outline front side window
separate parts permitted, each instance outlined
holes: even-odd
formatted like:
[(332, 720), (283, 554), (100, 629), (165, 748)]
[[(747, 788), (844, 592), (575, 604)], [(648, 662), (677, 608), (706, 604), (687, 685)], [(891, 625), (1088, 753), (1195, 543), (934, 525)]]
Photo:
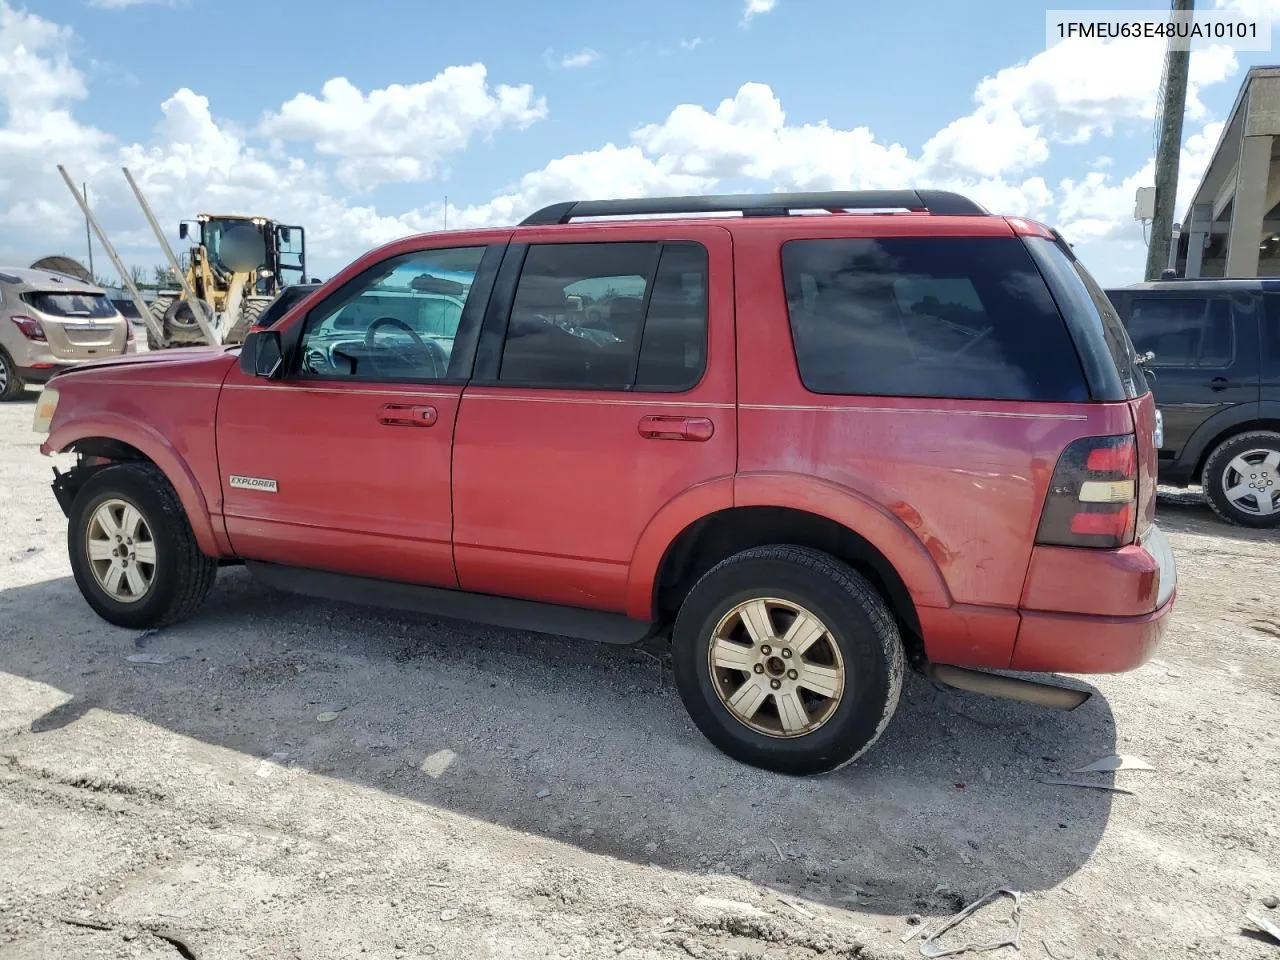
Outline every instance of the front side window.
[(309, 376), (412, 381), (450, 378), (450, 360), (466, 302), (486, 248), (470, 247), (416, 252), (389, 260), (358, 278), (308, 315), (300, 352), (300, 373)]
[(1234, 334), (1229, 300), (1219, 297), (1170, 297), (1148, 296), (1135, 293), (1130, 295), (1128, 330), (1137, 350), (1154, 354), (1148, 365), (1154, 367), (1193, 367), (1224, 368), (1230, 366), (1234, 353)]
[(707, 254), (701, 244), (682, 242), (630, 242), (534, 245), (528, 251), (514, 298), (499, 371), (499, 381), (542, 386), (630, 390), (689, 390), (700, 378), (705, 365), (707, 329)]
[(808, 390), (826, 394), (1060, 401), (1087, 401), (1089, 391), (1071, 337), (1048, 289), (1024, 245), (1016, 238), (862, 238), (790, 241), (782, 247), (783, 277), (799, 372)]

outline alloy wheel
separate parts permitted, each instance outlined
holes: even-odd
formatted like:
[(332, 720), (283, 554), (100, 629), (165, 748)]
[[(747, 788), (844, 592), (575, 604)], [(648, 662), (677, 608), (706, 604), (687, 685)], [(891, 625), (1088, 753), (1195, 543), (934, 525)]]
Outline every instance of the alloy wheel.
[(795, 603), (777, 598), (756, 598), (735, 605), (717, 624), (708, 647), (708, 663), (712, 684), (722, 704), (740, 722), (757, 733), (776, 738), (793, 738), (810, 734), (824, 724), (838, 708), (847, 685), (846, 670), (840, 651), (826, 625), (814, 613)]
[(150, 527), (141, 513), (135, 506), (121, 499), (109, 499), (100, 504), (90, 516), (85, 537), (85, 547), (91, 570), (99, 586), (111, 599), (121, 603), (134, 603), (146, 596), (154, 581), (156, 569), (156, 547)]
[(1259, 448), (1247, 451), (1232, 458), (1223, 470), (1222, 479), (1222, 492), (1233, 508), (1245, 514), (1262, 517), (1272, 516), (1280, 510), (1276, 500), (1280, 492), (1280, 451)]

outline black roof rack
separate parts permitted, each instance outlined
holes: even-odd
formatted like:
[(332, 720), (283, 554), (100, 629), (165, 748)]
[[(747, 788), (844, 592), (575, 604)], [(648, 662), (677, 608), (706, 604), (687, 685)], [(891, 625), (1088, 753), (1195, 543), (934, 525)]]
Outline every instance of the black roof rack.
[(871, 190), (846, 192), (771, 193), (647, 198), (589, 201), (571, 201), (548, 205), (521, 221), (522, 226), (565, 224), (576, 218), (690, 214), (739, 213), (744, 217), (788, 215), (792, 210), (849, 210), (896, 209), (921, 210), (936, 215), (984, 215), (988, 212), (972, 200), (954, 192), (931, 190)]

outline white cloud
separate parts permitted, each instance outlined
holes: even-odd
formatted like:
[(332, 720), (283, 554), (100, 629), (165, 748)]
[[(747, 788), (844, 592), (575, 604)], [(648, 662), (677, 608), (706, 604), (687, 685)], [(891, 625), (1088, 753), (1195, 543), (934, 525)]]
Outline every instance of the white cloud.
[(602, 55), (592, 48), (585, 48), (577, 52), (564, 55), (559, 61), (559, 66), (568, 69), (583, 68), (599, 62)]
[[(128, 164), (166, 226), (202, 210), (258, 213), (305, 225), (318, 274), (326, 275), (366, 249), (399, 236), (441, 226), (439, 205), (389, 211), (354, 199), (356, 192), (389, 181), (414, 181), (445, 175), (447, 165), (479, 139), (529, 126), (547, 115), (546, 103), (527, 85), (492, 85), (483, 64), (451, 67), (424, 82), (363, 91), (341, 77), (327, 82), (316, 95), (302, 92), (265, 115), (256, 128), (244, 129), (217, 117), (216, 105), (194, 90), (182, 87), (160, 104), (154, 134), (139, 143), (118, 144), (108, 133), (78, 121), (72, 109), (87, 95), (85, 79), (70, 59), (71, 32), (0, 1), (0, 262), (28, 262), (37, 254), (83, 249), (83, 224), (52, 163), (65, 161), (74, 177), (88, 179), (96, 210), (128, 261), (149, 265), (160, 260), (149, 232), (118, 170)], [(979, 82), (971, 110), (919, 144), (885, 142), (866, 126), (838, 127), (817, 118), (791, 119), (771, 86), (748, 82), (717, 104), (683, 103), (633, 130), (629, 139), (541, 162), (483, 201), (450, 205), (450, 227), (512, 223), (542, 205), (563, 200), (743, 190), (804, 190), (931, 187), (963, 191), (992, 210), (1060, 223), (1088, 261), (1097, 253), (1116, 280), (1141, 269), (1141, 236), (1131, 218), (1134, 188), (1151, 177), (1146, 167), (1126, 174), (1101, 158), (1080, 161), (1078, 174), (1048, 178), (1045, 170), (1061, 146), (1135, 132), (1148, 142), (1156, 82), (1111, 49), (1077, 47), (1077, 58), (1064, 57), (1062, 44)], [(1195, 186), (1222, 126), (1210, 123), (1199, 93), (1238, 69), (1230, 50), (1194, 53), (1181, 184)]]
[(769, 13), (773, 11), (777, 4), (777, 0), (745, 0), (743, 12), (743, 24), (748, 23), (757, 16)]
[(325, 82), (319, 98), (302, 92), (265, 117), (258, 130), (262, 135), (286, 141), (310, 141), (320, 154), (337, 157), (337, 176), (352, 189), (367, 190), (387, 181), (420, 181), (437, 175), (446, 156), (464, 150), (474, 135), (487, 136), (507, 126), (522, 130), (547, 115), (546, 103), (528, 84), (488, 86), (486, 66), (479, 63), (447, 68), (428, 81), (407, 85), (396, 84), (364, 93), (342, 76)]
[(702, 37), (694, 37), (690, 39), (682, 39), (679, 43), (682, 50), (691, 51), (695, 49), (703, 43)]

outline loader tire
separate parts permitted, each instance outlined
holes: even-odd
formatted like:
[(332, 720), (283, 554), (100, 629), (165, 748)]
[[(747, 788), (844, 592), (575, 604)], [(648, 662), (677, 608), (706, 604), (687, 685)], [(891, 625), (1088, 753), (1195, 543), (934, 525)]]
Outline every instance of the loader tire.
[(152, 302), (149, 306), (149, 312), (156, 325), (165, 333), (165, 342), (157, 342), (150, 324), (147, 325), (147, 344), (149, 350), (159, 350), (167, 346), (168, 333), (165, 322), (167, 313), (175, 298), (161, 297)]

